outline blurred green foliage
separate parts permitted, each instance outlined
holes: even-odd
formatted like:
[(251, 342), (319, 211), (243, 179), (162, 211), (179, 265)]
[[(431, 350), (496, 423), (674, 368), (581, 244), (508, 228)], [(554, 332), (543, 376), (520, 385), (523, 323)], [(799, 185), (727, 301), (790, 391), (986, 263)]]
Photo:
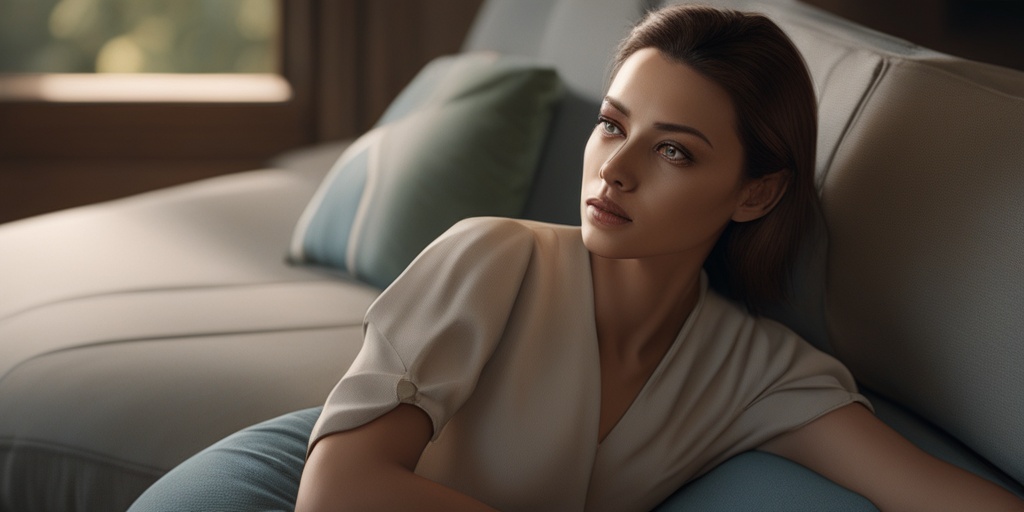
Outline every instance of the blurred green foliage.
[(149, 73), (271, 73), (278, 71), (279, 29), (279, 0), (0, 0), (0, 72), (61, 72), (84, 73), (96, 72)]

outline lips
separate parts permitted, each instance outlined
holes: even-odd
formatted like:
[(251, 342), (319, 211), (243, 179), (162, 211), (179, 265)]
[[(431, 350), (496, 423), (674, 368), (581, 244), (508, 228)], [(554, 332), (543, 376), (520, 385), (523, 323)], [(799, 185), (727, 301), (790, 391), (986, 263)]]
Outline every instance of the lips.
[(588, 199), (586, 202), (587, 205), (599, 210), (598, 214), (607, 214), (618, 218), (626, 222), (632, 222), (632, 220), (626, 212), (619, 205), (607, 198), (602, 197)]

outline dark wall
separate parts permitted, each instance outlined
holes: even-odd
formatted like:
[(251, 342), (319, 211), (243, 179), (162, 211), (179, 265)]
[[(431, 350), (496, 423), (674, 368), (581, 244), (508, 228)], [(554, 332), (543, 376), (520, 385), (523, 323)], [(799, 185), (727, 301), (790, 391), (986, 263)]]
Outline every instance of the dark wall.
[(1024, 70), (1024, 1), (1013, 0), (801, 0), (806, 3), (820, 7), (863, 25), (907, 40), (924, 47), (973, 60)]

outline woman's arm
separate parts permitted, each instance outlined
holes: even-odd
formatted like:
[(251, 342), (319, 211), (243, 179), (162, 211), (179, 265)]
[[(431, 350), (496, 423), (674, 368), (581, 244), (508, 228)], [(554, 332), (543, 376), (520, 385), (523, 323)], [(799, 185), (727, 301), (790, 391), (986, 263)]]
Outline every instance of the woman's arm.
[(965, 470), (935, 458), (924, 452), (882, 422), (860, 404), (850, 404), (827, 414), (805, 426), (768, 441), (760, 449), (789, 459), (805, 466), (841, 485), (864, 496), (884, 512), (905, 510), (950, 511), (976, 510), (995, 511), (1024, 511), (1024, 502), (1006, 490)]
[(432, 424), (427, 414), (416, 406), (400, 404), (392, 411), (365, 425), (352, 430), (330, 435), (319, 440), (313, 447), (302, 474), (296, 505), (296, 512), (339, 510), (432, 510), (457, 511), (493, 510), (485, 505), (465, 495), (415, 474), (415, 467), (432, 434)]

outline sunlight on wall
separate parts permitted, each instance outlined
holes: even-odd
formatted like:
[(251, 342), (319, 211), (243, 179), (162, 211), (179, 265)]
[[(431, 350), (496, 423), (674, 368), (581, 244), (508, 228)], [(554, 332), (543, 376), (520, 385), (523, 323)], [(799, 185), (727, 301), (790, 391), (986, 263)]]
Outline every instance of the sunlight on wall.
[(292, 99), (292, 90), (287, 80), (276, 74), (211, 74), (194, 75), (143, 73), (121, 74), (115, 73), (91, 74), (52, 73), (48, 74), (19, 74), (0, 78), (0, 98), (18, 100), (61, 102), (143, 102), (150, 101), (173, 102), (214, 102), (218, 103), (275, 102), (284, 102)]

